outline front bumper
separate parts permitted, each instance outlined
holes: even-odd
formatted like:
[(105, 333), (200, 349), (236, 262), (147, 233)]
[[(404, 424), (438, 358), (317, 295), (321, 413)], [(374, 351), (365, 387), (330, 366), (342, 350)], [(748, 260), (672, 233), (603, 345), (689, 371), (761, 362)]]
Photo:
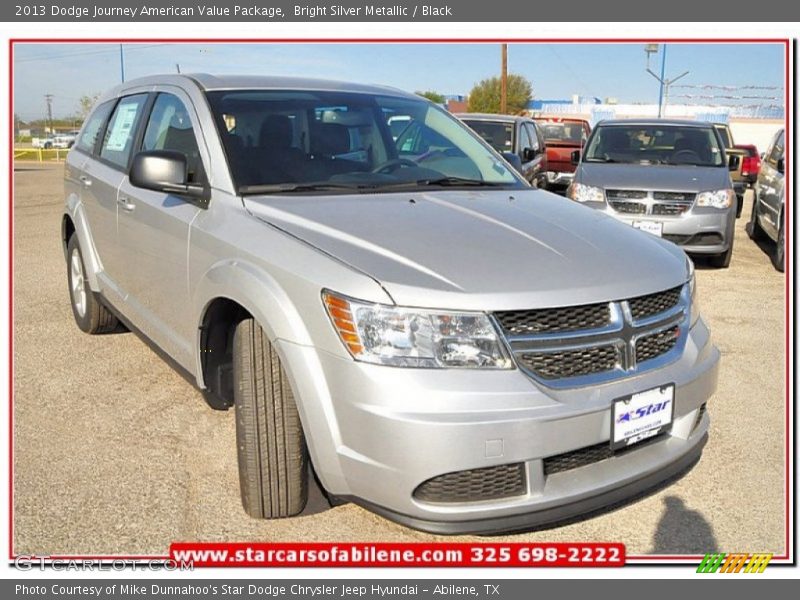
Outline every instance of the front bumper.
[(568, 187), (573, 182), (575, 175), (574, 171), (572, 172), (546, 171), (548, 187)]
[[(312, 460), (323, 485), (331, 494), (350, 498), (382, 515), (415, 528), (438, 533), (486, 533), (515, 530), (574, 517), (637, 494), (684, 469), (698, 458), (706, 437), (708, 417), (699, 412), (716, 388), (719, 355), (701, 318), (690, 331), (682, 356), (668, 366), (629, 378), (590, 387), (554, 390), (536, 383), (519, 371), (476, 371), (408, 369), (365, 364), (317, 350), (279, 340), (277, 346), (295, 389)], [(563, 472), (545, 475), (543, 459), (607, 442), (610, 436), (610, 406), (614, 399), (667, 383), (675, 383), (674, 418), (671, 431), (660, 439), (615, 456)], [(421, 483), (442, 474), (523, 462), (526, 480), (524, 493), (512, 497), (474, 502), (440, 503), (420, 501), (413, 493)]]
[(736, 205), (724, 210), (694, 207), (681, 216), (666, 216), (645, 214), (637, 215), (617, 212), (604, 202), (587, 202), (585, 205), (603, 212), (616, 219), (629, 225), (637, 221), (650, 221), (662, 224), (662, 237), (681, 247), (686, 253), (715, 255), (725, 253), (732, 243), (734, 235)]

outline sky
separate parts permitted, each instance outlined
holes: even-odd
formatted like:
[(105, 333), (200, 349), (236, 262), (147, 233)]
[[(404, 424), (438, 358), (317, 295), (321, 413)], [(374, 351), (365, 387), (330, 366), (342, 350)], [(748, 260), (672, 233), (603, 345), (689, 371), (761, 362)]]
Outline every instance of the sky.
[[(409, 91), (431, 90), (446, 94), (467, 94), (475, 82), (500, 73), (500, 44), (313, 44), (307, 43), (285, 44), (254, 43), (246, 44), (141, 44), (123, 44), (125, 80), (151, 74), (176, 72), (178, 64), (182, 73), (194, 72), (307, 76), (388, 85)], [(607, 44), (509, 44), (509, 72), (523, 75), (531, 81), (535, 99), (570, 98), (573, 94), (615, 98), (620, 102), (658, 102), (659, 83), (645, 72), (646, 60), (643, 43)], [(79, 97), (99, 93), (121, 82), (119, 44), (28, 44), (14, 46), (14, 109), (23, 121), (45, 117), (46, 110), (45, 94), (53, 94), (53, 113), (56, 118), (77, 114)], [(688, 85), (773, 86), (781, 90), (758, 90), (715, 93), (782, 96), (784, 47), (778, 44), (671, 44), (666, 47), (666, 78), (672, 78), (687, 70), (691, 72), (679, 82)], [(651, 68), (660, 71), (661, 53), (651, 59)], [(673, 94), (702, 93), (697, 90), (673, 88)]]

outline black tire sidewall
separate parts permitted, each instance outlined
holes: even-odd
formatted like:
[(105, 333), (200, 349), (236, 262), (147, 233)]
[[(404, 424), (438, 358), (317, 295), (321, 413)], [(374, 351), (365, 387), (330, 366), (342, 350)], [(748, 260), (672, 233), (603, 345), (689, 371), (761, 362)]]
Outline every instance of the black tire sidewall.
[[(77, 240), (77, 236), (73, 235), (68, 242), (67, 253), (67, 275), (68, 291), (71, 309), (76, 323), (81, 330), (89, 334), (92, 330), (91, 316), (95, 300), (91, 291), (87, 284), (86, 273), (86, 269), (81, 250)], [(72, 292), (72, 271), (71, 267), (72, 257), (76, 251), (83, 271), (84, 282), (86, 297), (86, 305), (83, 317), (79, 314), (76, 308)]]

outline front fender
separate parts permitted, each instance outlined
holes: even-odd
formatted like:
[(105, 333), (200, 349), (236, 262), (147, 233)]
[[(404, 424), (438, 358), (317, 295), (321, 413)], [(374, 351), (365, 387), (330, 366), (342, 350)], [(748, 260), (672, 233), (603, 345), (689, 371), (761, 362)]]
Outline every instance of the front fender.
[[(90, 289), (95, 292), (99, 292), (100, 288), (97, 275), (102, 271), (102, 265), (92, 240), (91, 232), (82, 202), (76, 194), (70, 194), (67, 198), (65, 204), (65, 216), (69, 216), (73, 223), (83, 257), (86, 274)], [(62, 220), (62, 238), (64, 242), (64, 251), (66, 260), (66, 246), (67, 242), (64, 229), (65, 224)]]

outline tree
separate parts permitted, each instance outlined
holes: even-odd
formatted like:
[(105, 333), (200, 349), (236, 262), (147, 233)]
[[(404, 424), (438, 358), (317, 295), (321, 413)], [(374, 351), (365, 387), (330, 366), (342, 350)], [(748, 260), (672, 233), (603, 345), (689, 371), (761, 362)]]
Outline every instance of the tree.
[(428, 99), (433, 102), (439, 104), (445, 104), (445, 99), (444, 95), (434, 91), (416, 91), (415, 93), (418, 95)]
[(91, 95), (83, 95), (79, 100), (79, 109), (78, 116), (81, 121), (85, 120), (88, 116), (100, 95), (99, 92)]
[[(471, 89), (468, 99), (468, 110), (471, 112), (500, 113), (501, 77), (493, 77), (481, 81)], [(523, 111), (532, 97), (532, 84), (521, 75), (509, 74), (507, 80), (507, 110), (509, 114), (517, 114)]]

